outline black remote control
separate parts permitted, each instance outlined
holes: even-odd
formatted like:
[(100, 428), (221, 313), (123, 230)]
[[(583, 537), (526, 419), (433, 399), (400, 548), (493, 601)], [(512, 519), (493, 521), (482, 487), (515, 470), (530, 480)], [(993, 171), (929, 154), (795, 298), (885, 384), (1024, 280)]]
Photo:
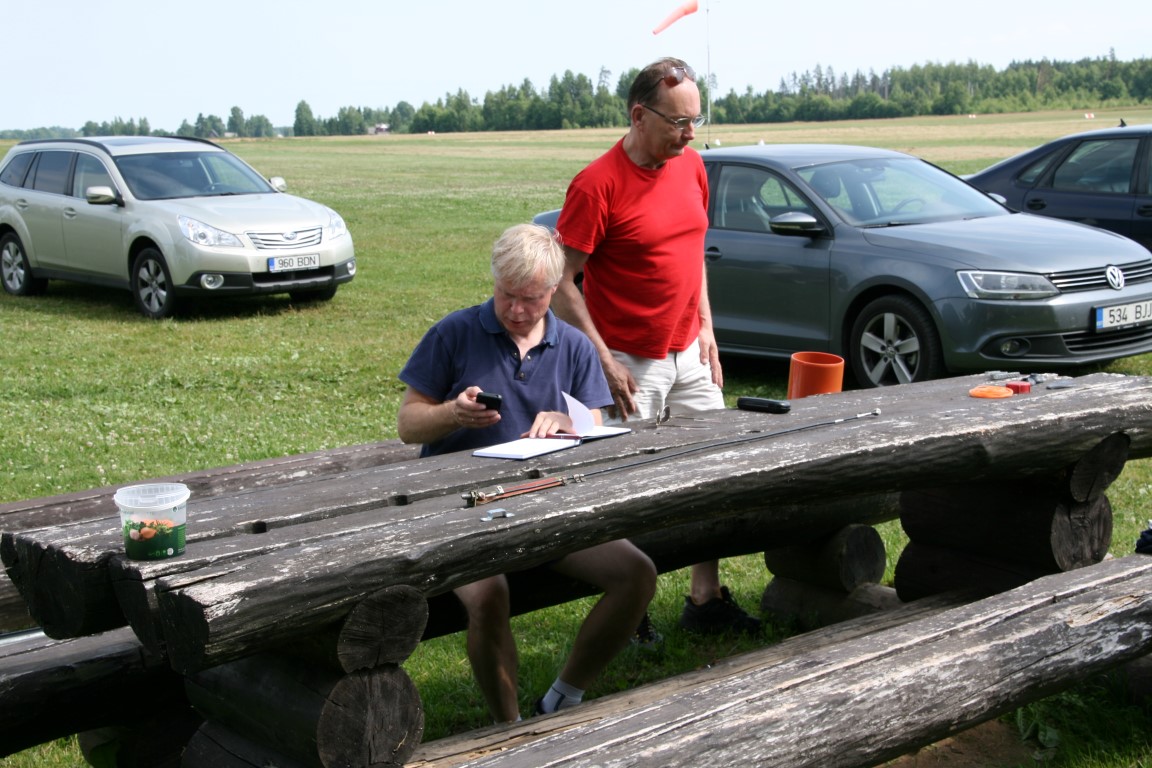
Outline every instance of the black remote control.
[(756, 397), (739, 397), (737, 400), (737, 409), (762, 412), (777, 414), (784, 414), (790, 411), (790, 402), (786, 400), (778, 400)]

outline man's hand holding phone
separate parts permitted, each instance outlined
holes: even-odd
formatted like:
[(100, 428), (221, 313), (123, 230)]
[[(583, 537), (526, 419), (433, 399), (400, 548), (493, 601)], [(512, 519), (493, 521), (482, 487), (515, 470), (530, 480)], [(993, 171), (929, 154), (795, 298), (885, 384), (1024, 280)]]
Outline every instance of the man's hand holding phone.
[(458, 426), (471, 429), (482, 429), (493, 425), (502, 420), (499, 411), (502, 400), (501, 396), (483, 392), (478, 386), (467, 387), (452, 403), (452, 414), (455, 421)]

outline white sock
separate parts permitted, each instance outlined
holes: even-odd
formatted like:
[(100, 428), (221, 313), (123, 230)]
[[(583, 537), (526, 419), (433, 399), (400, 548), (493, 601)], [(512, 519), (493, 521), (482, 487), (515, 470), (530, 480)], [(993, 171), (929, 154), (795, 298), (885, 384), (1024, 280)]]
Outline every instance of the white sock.
[(542, 699), (541, 707), (544, 713), (549, 713), (578, 704), (582, 701), (584, 690), (576, 688), (557, 678)]

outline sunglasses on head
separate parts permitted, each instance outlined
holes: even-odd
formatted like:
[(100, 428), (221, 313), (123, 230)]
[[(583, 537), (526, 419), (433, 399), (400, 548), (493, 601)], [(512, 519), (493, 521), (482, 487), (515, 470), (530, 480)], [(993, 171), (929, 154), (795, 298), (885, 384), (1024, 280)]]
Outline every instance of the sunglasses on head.
[(671, 88), (681, 83), (686, 78), (694, 82), (696, 81), (696, 71), (690, 66), (686, 64), (682, 67), (676, 66), (670, 67), (669, 71), (662, 77), (662, 81)]
[(696, 71), (690, 66), (686, 64), (683, 66), (672, 66), (644, 92), (644, 98), (639, 101), (645, 101), (657, 89), (658, 85), (662, 82), (670, 88), (674, 87), (683, 82), (686, 78), (696, 83)]

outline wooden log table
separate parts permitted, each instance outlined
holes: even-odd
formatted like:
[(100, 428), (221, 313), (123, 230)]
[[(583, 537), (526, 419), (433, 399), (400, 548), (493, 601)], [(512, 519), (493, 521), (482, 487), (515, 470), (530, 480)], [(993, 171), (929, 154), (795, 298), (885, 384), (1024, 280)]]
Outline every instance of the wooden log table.
[[(967, 394), (983, 377), (964, 377), (901, 387), (843, 393), (797, 401), (788, 416), (725, 410), (661, 425), (639, 424), (633, 433), (522, 462), (453, 455), (309, 477), (302, 482), (189, 501), (188, 549), (183, 556), (151, 563), (125, 559), (116, 509), (92, 523), (4, 533), (0, 547), (9, 575), (49, 637), (79, 636), (122, 626), (128, 617), (147, 648), (166, 651), (177, 670), (188, 671), (238, 658), (312, 632), (346, 615), (358, 601), (385, 587), (407, 583), (429, 597), (494, 573), (530, 568), (589, 545), (679, 525), (756, 513), (761, 528), (782, 544), (836, 530), (849, 521), (797, 514), (806, 506), (858, 495), (1046, 474), (1071, 465), (1112, 434), (1126, 433), (1132, 457), (1152, 455), (1152, 382), (1145, 378), (1099, 374), (1075, 379), (1071, 389), (1045, 389), (1003, 400), (977, 400)], [(490, 507), (469, 508), (460, 495), (543, 477), (564, 477), (568, 484), (498, 502), (512, 517), (484, 520)]]
[[(1096, 373), (1001, 400), (973, 399), (968, 390), (987, 381), (982, 375), (797, 400), (786, 416), (729, 410), (632, 425), (635, 431), (522, 462), (453, 455), (358, 468), (205, 498), (191, 497), (186, 554), (149, 563), (125, 559), (116, 509), (96, 521), (2, 534), (0, 556), (32, 615), (51, 637), (77, 637), (130, 624), (144, 647), (213, 691), (235, 678), (226, 665), (318, 641), (330, 650), (344, 674), (395, 662), (399, 655), (382, 646), (418, 643), (423, 623), (410, 621), (403, 638), (390, 631), (388, 613), (372, 607), (413, 594), (427, 600), (488, 575), (530, 569), (587, 546), (624, 537), (650, 541), (674, 562), (691, 563), (708, 554), (750, 552), (821, 539), (853, 523), (873, 523), (899, 514), (882, 500), (903, 491), (1051, 477), (1122, 441), (1123, 459), (1152, 456), (1152, 379)], [(538, 479), (549, 487), (476, 506), (468, 502)], [(374, 754), (402, 763), (411, 733), (399, 734), (392, 752), (375, 743)], [(354, 765), (360, 757), (341, 754), (331, 760)], [(354, 743), (356, 735), (343, 731), (341, 743)], [(269, 674), (284, 665), (268, 662)]]
[[(139, 481), (150, 483), (183, 482), (198, 499), (227, 495), (303, 481), (308, 478), (386, 464), (415, 458), (419, 448), (392, 440), (248, 462), (240, 464)], [(0, 532), (15, 532), (53, 526), (66, 526), (109, 517), (110, 510), (115, 511), (113, 496), (119, 486), (111, 486), (28, 500), (18, 500), (0, 504)], [(10, 580), (0, 578), (0, 631), (18, 630), (32, 625), (25, 603)]]

